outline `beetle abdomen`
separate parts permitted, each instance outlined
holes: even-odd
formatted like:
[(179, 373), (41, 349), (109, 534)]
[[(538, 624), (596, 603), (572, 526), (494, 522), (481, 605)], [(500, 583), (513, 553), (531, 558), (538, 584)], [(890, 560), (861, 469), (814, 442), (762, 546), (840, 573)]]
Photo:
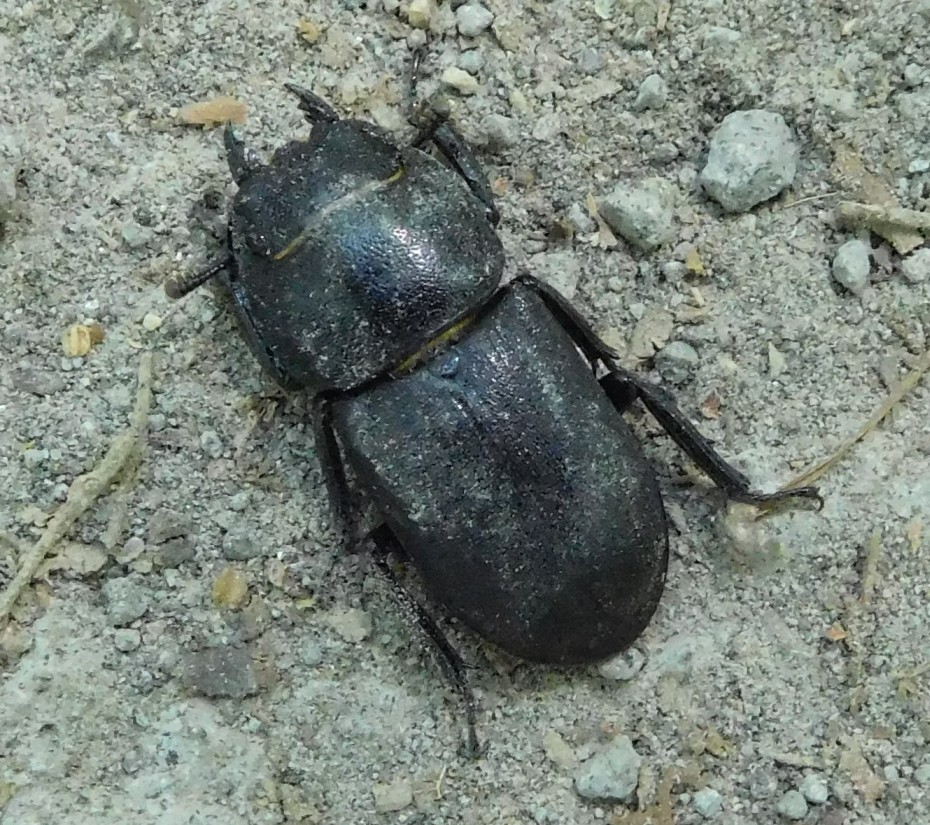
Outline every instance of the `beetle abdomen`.
[(639, 635), (654, 612), (663, 588), (668, 555), (664, 510), (654, 474), (629, 428), (609, 402), (569, 338), (537, 296), (519, 288), (504, 298), (465, 338), (410, 375), (334, 405), (337, 429), (351, 465), (439, 603), (488, 639), (515, 655), (534, 661), (566, 663), (594, 661), (623, 649)]

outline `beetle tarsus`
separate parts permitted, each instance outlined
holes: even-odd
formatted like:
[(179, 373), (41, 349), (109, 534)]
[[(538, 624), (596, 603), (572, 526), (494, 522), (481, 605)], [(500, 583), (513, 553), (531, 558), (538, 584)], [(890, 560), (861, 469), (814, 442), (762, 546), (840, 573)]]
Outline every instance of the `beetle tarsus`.
[(165, 292), (168, 297), (174, 300), (180, 299), (202, 285), (233, 264), (231, 256), (227, 253), (223, 258), (196, 272), (169, 278), (165, 283)]
[(486, 744), (482, 745), (477, 736), (477, 702), (467, 680), (464, 662), (430, 615), (406, 589), (391, 568), (388, 555), (399, 546), (397, 539), (385, 524), (374, 530), (370, 535), (379, 552), (375, 554), (375, 561), (380, 571), (390, 583), (393, 595), (408, 617), (416, 621), (431, 643), (431, 647), (445, 676), (452, 684), (461, 697), (465, 706), (466, 716), (467, 738), (463, 745), (463, 752), (471, 758), (479, 758), (486, 750)]
[(340, 119), (338, 114), (334, 108), (322, 98), (305, 88), (292, 83), (284, 83), (285, 87), (299, 99), (299, 107), (305, 114), (305, 119), (311, 124), (322, 122), (335, 122)]

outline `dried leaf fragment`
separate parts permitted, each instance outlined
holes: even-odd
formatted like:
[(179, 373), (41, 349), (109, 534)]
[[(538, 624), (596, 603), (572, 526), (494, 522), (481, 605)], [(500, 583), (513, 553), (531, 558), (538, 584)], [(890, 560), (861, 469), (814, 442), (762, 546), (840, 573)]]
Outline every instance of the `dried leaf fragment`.
[(297, 24), (298, 35), (306, 42), (312, 44), (317, 42), (322, 35), (322, 28), (315, 22), (308, 20), (300, 20)]
[(686, 254), (684, 263), (688, 271), (696, 275), (705, 275), (705, 269), (699, 252), (696, 247), (691, 247)]
[(239, 124), (245, 123), (248, 109), (246, 105), (237, 99), (227, 96), (222, 96), (210, 100), (191, 103), (181, 108), (178, 113), (178, 117), (182, 122), (194, 125), (211, 126), (227, 122)]
[(842, 625), (837, 622), (830, 626), (825, 633), (826, 638), (834, 642), (844, 641), (848, 637), (848, 633)]
[(221, 607), (237, 609), (244, 605), (248, 596), (248, 583), (244, 573), (230, 566), (223, 569), (215, 581), (213, 587), (213, 597), (214, 603)]
[(88, 354), (93, 346), (103, 341), (105, 337), (103, 329), (99, 324), (72, 324), (64, 333), (62, 337), (62, 344), (64, 352), (67, 357), (81, 357)]

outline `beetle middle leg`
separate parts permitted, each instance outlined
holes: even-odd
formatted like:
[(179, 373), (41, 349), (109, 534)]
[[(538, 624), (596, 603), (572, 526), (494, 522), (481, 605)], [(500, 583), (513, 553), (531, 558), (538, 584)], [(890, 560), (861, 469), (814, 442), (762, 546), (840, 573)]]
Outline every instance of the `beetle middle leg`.
[(599, 338), (590, 325), (564, 297), (550, 286), (529, 275), (520, 275), (512, 282), (530, 288), (540, 297), (586, 356), (594, 369), (599, 361), (609, 370), (600, 380), (600, 384), (618, 411), (623, 412), (636, 399), (640, 400), (670, 436), (731, 500), (754, 505), (770, 504), (792, 498), (814, 499), (822, 508), (823, 500), (816, 487), (806, 486), (766, 493), (755, 491), (747, 477), (723, 458), (709, 439), (702, 434), (681, 409), (670, 393), (661, 387), (616, 364), (617, 353)]
[(431, 616), (402, 584), (391, 567), (388, 556), (399, 548), (399, 543), (391, 530), (384, 524), (371, 532), (370, 537), (378, 549), (374, 558), (379, 570), (390, 583), (394, 597), (409, 618), (416, 621), (429, 640), (433, 651), (444, 674), (463, 699), (466, 712), (467, 742), (465, 746), (467, 755), (476, 758), (485, 751), (478, 739), (476, 729), (477, 704), (467, 679), (464, 662)]

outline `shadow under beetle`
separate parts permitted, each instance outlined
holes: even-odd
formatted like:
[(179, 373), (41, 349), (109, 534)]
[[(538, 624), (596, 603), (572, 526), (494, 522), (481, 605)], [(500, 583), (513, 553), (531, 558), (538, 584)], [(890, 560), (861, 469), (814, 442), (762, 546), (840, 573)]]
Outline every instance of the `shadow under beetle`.
[[(613, 352), (559, 293), (527, 274), (501, 286), (505, 258), (495, 228), (498, 216), (485, 175), (463, 139), (442, 117), (426, 118), (411, 145), (398, 145), (387, 132), (367, 122), (341, 119), (325, 100), (290, 85), (313, 128), (308, 139), (288, 143), (265, 166), (228, 127), (224, 135), (229, 167), (239, 189), (230, 210), (227, 254), (211, 268), (165, 286), (177, 298), (217, 275), (231, 294), (244, 335), (262, 364), (283, 387), (313, 394), (317, 445), (333, 505), (345, 524), (353, 520), (346, 479), (347, 467), (384, 522), (371, 533), (379, 568), (392, 582), (395, 594), (430, 636), (446, 673), (466, 700), (469, 747), (476, 754), (475, 707), (461, 660), (424, 609), (403, 589), (386, 560), (393, 551), (412, 562), (436, 603), (489, 641), (527, 661), (560, 664), (596, 663), (628, 647), (648, 625), (663, 592), (669, 551), (665, 511), (656, 476), (621, 413), (638, 398), (699, 467), (734, 500), (757, 504), (793, 497), (821, 499), (810, 486), (768, 494), (753, 492), (747, 478), (723, 459), (661, 388), (618, 366)], [(447, 163), (425, 151), (431, 142)]]

